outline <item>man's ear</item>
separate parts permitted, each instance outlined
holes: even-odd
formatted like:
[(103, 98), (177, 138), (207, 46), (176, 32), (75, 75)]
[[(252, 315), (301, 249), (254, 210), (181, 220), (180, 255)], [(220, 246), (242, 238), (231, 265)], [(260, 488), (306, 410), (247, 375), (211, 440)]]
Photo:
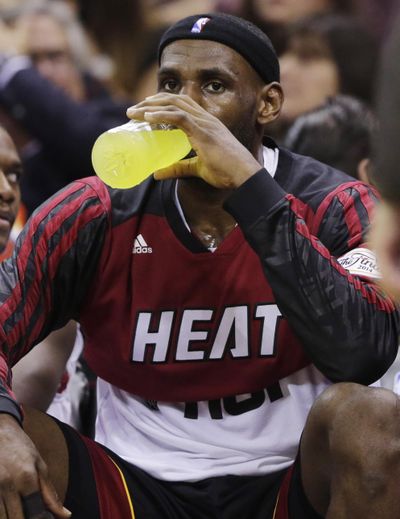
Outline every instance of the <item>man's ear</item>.
[(257, 120), (259, 124), (264, 125), (276, 120), (279, 116), (282, 106), (284, 99), (284, 97), (281, 85), (277, 82), (273, 82), (264, 86), (261, 91), (258, 118)]
[(358, 163), (357, 168), (357, 175), (360, 180), (368, 184), (371, 184), (370, 175), (371, 166), (371, 162), (369, 158), (364, 158)]

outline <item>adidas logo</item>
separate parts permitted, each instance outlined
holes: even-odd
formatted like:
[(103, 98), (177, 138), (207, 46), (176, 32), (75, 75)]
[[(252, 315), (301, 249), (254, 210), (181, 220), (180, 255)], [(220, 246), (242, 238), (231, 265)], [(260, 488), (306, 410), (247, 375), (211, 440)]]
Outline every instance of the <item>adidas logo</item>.
[(134, 254), (147, 254), (152, 253), (152, 248), (148, 246), (146, 242), (141, 234), (139, 234), (136, 238), (134, 242), (134, 246), (132, 250), (133, 255)]

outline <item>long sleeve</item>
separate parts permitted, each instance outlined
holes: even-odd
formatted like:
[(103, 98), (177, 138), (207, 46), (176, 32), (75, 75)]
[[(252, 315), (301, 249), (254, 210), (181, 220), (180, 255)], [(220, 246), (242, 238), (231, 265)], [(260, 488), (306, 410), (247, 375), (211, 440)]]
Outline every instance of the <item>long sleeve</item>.
[(279, 307), (300, 340), (313, 363), (332, 381), (353, 381), (368, 384), (379, 378), (393, 362), (398, 348), (399, 316), (392, 301), (382, 293), (372, 281), (351, 274), (336, 260), (346, 252), (362, 245), (369, 223), (369, 216), (376, 199), (374, 194), (366, 185), (354, 183), (345, 184), (323, 199), (312, 215), (303, 202), (285, 192), (265, 170), (261, 170), (234, 193), (226, 203), (226, 209), (235, 216), (249, 242), (260, 258), (266, 276), (273, 290)]
[[(33, 214), (19, 237), (12, 257), (0, 264), (0, 411), (10, 412), (13, 397), (10, 388), (10, 369), (19, 359), (53, 330), (62, 326), (71, 318), (76, 318), (95, 270), (104, 240), (105, 231), (108, 224), (107, 201), (105, 196), (101, 197), (86, 182), (75, 182), (53, 197)], [(11, 413), (18, 417), (18, 413)]]

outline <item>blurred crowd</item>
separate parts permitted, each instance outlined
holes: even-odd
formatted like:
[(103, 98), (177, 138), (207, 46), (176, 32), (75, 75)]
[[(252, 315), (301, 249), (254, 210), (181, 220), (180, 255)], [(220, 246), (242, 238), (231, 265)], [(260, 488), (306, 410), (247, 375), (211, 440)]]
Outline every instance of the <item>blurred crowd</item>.
[(9, 131), (17, 143), (23, 159), (25, 173), (21, 179), (22, 201), (28, 215), (42, 202), (68, 182), (93, 173), (90, 157), (90, 151), (96, 137), (105, 130), (126, 120), (126, 108), (156, 91), (157, 46), (160, 36), (167, 26), (178, 19), (190, 14), (221, 11), (239, 15), (254, 22), (269, 35), (280, 57), (281, 65), (281, 81), (286, 96), (282, 116), (269, 132), (276, 141), (287, 144), (286, 136), (290, 127), (299, 116), (323, 105), (327, 100), (339, 95), (348, 95), (364, 105), (360, 109), (374, 110), (375, 89), (381, 49), (397, 8), (395, 0), (197, 0), (189, 2), (182, 0), (115, 0), (111, 2), (104, 0), (0, 0), (0, 121)]
[(270, 37), (280, 57), (281, 81), (285, 96), (283, 111), (278, 122), (271, 126), (270, 136), (293, 151), (312, 156), (369, 183), (373, 166), (373, 146), (379, 124), (376, 117), (376, 89), (382, 49), (398, 9), (396, 0), (190, 0), (21, 0), (0, 0), (0, 122), (15, 140), (23, 162), (24, 172), (20, 179), (22, 204), (20, 212), (29, 216), (43, 201), (72, 180), (93, 174), (90, 156), (94, 141), (103, 131), (126, 121), (126, 108), (157, 91), (157, 49), (160, 36), (170, 24), (187, 15), (217, 11), (239, 15), (254, 22)]

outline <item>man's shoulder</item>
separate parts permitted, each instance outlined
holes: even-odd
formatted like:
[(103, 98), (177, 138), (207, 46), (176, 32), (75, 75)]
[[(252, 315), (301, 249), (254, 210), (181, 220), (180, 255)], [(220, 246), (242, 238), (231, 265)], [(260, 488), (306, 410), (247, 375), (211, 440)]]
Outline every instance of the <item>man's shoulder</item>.
[(93, 193), (104, 206), (105, 210), (110, 213), (113, 226), (120, 224), (140, 213), (145, 213), (149, 212), (157, 214), (163, 212), (161, 206), (160, 186), (162, 182), (156, 182), (152, 175), (141, 183), (129, 189), (116, 189), (109, 186), (96, 176), (87, 177), (74, 182), (80, 184), (93, 192)]
[(334, 193), (351, 188), (355, 188), (366, 185), (360, 181), (342, 171), (338, 170), (311, 157), (297, 154), (290, 151), (284, 148), (280, 148), (280, 155), (276, 179), (286, 191), (301, 199), (305, 202), (314, 205), (319, 203), (327, 197)]

